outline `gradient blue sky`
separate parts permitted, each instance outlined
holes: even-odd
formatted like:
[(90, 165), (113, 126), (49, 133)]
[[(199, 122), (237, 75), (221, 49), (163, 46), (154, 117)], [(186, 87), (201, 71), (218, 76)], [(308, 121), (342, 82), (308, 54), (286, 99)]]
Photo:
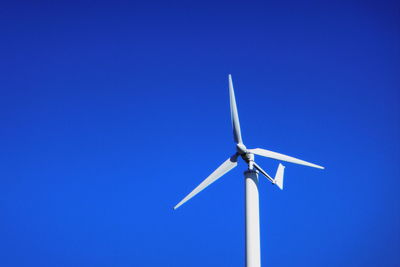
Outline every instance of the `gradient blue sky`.
[[(37, 266), (244, 266), (244, 163), (175, 212), (171, 208), (234, 151), (229, 113), (227, 74), (233, 74), (244, 143), (249, 147), (262, 147), (294, 156), (326, 166), (324, 171), (286, 163), (285, 190), (281, 191), (261, 178), (260, 199), (262, 254), (263, 266), (400, 266), (400, 5), (398, 1), (203, 1), (193, 2), (77, 1), (9, 1), (0, 7), (0, 147), (0, 267)], [(278, 161), (257, 158), (259, 164), (271, 173), (275, 172)]]

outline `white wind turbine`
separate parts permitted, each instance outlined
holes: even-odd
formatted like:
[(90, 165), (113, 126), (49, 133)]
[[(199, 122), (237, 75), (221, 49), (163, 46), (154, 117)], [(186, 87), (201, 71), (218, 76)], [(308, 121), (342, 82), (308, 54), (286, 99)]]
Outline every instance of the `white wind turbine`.
[(247, 149), (242, 140), (239, 120), (232, 80), (231, 74), (229, 77), (229, 86), (230, 104), (231, 118), (233, 129), (233, 134), (236, 145), (236, 153), (229, 158), (173, 208), (176, 209), (214, 182), (232, 169), (237, 166), (237, 161), (240, 156), (248, 165), (248, 170), (244, 173), (245, 177), (245, 202), (246, 254), (246, 267), (260, 267), (261, 263), (260, 258), (260, 241), (259, 218), (259, 203), (258, 180), (258, 171), (262, 174), (271, 182), (277, 185), (282, 191), (283, 187), (284, 166), (280, 163), (274, 178), (265, 172), (254, 160), (254, 155), (264, 156), (265, 157), (321, 169), (324, 169), (324, 167), (311, 163), (286, 155), (260, 148), (251, 149)]

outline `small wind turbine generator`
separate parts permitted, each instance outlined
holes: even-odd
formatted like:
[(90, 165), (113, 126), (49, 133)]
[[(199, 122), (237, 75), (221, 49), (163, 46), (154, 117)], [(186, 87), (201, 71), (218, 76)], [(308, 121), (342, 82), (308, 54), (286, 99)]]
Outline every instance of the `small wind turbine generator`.
[(246, 267), (260, 267), (261, 263), (260, 256), (260, 241), (259, 218), (259, 203), (258, 180), (258, 171), (262, 174), (271, 182), (276, 185), (282, 190), (283, 186), (284, 166), (280, 163), (274, 178), (264, 171), (254, 160), (254, 155), (257, 155), (278, 160), (307, 166), (322, 169), (324, 169), (324, 167), (311, 163), (286, 155), (260, 148), (251, 149), (247, 149), (242, 140), (240, 125), (231, 75), (229, 75), (229, 86), (230, 104), (231, 118), (233, 129), (233, 135), (236, 146), (236, 153), (229, 158), (182, 200), (173, 208), (176, 209), (214, 182), (232, 169), (237, 166), (237, 161), (240, 156), (248, 165), (248, 170), (244, 173), (245, 177), (245, 210), (246, 260)]

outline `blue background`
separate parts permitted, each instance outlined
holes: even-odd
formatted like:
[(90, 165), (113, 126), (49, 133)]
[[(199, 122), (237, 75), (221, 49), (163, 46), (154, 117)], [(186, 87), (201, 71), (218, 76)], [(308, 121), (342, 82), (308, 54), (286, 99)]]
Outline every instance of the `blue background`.
[[(133, 1), (27, 2), (9, 1), (1, 4), (0, 15), (0, 266), (244, 266), (244, 186), (242, 173), (247, 166), (242, 164), (175, 212), (171, 208), (234, 152), (229, 112), (227, 75), (232, 72), (244, 140), (247, 147), (261, 147), (301, 158), (325, 166), (324, 171), (286, 163), (285, 190), (281, 191), (262, 178), (260, 185), (261, 247), (263, 266), (399, 266), (400, 262), (400, 141), (400, 5), (398, 1), (263, 1), (137, 2)], [(278, 162), (257, 157), (257, 162), (273, 175)]]

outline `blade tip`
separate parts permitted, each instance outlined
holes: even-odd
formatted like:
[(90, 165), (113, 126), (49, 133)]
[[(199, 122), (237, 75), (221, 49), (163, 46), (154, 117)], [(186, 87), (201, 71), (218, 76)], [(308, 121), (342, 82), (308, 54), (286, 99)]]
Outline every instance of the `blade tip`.
[(182, 200), (182, 201), (175, 205), (174, 210), (176, 210), (186, 202), (187, 200), (186, 201)]
[(311, 165), (305, 165), (307, 166), (319, 169), (325, 169), (325, 167), (319, 165), (313, 164)]

